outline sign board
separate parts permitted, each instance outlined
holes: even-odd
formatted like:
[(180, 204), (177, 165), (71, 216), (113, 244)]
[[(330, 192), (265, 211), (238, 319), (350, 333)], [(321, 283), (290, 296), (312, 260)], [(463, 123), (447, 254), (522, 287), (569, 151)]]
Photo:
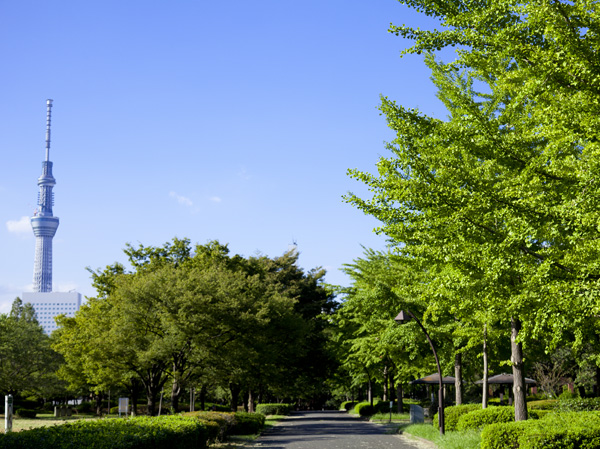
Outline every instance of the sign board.
[(5, 398), (5, 433), (12, 431), (13, 408), (13, 396), (11, 395), (6, 395)]
[(129, 409), (129, 399), (126, 397), (120, 397), (119, 400), (118, 412), (120, 417), (122, 413), (123, 413), (126, 417)]
[(424, 423), (424, 409), (420, 406), (411, 404), (410, 407), (410, 423), (413, 424), (417, 424)]

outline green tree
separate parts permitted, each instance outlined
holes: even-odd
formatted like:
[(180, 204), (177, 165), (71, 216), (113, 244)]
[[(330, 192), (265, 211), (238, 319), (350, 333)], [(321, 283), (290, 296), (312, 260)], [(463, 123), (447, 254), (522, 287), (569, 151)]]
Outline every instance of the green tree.
[[(380, 230), (390, 236), (402, 252), (433, 273), (442, 273), (448, 265), (456, 273), (454, 291), (477, 291), (473, 302), (458, 302), (462, 317), (477, 309), (503, 314), (511, 329), (516, 419), (526, 419), (523, 348), (527, 336), (536, 337), (551, 329), (557, 342), (563, 337), (565, 318), (553, 319), (560, 310), (572, 311), (574, 324), (595, 313), (598, 275), (598, 184), (593, 175), (599, 147), (590, 123), (597, 124), (597, 96), (593, 87), (599, 69), (589, 59), (596, 45), (593, 21), (597, 13), (582, 5), (573, 8), (564, 4), (492, 2), (482, 3), (411, 1), (407, 4), (441, 19), (445, 31), (421, 31), (406, 27), (392, 27), (393, 32), (417, 40), (410, 52), (432, 51), (447, 45), (462, 45), (455, 63), (447, 65), (426, 57), (441, 98), (450, 114), (447, 121), (436, 120), (383, 98), (381, 109), (398, 137), (388, 146), (395, 156), (378, 161), (379, 177), (354, 170), (351, 175), (369, 185), (375, 196), (368, 201), (349, 194), (348, 201), (383, 221)], [(590, 83), (580, 89), (573, 86), (579, 74)], [(578, 24), (574, 33), (567, 23)], [(590, 45), (581, 52), (575, 48)], [(571, 119), (577, 110), (577, 123)]]
[(50, 346), (50, 339), (36, 319), (34, 307), (30, 304), (23, 304), (20, 298), (16, 298), (13, 303), (11, 311), (8, 315), (0, 314), (0, 390), (7, 394), (18, 395), (26, 390), (38, 393), (56, 367), (56, 357)]

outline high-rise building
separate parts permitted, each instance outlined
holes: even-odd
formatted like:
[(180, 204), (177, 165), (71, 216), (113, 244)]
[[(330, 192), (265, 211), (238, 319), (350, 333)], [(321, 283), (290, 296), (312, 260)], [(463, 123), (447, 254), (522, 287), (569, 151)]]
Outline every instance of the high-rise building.
[(52, 163), (49, 159), (51, 129), (51, 109), (53, 100), (49, 99), (47, 103), (46, 144), (45, 159), (42, 163), (42, 174), (38, 179), (39, 190), (37, 208), (31, 220), (32, 229), (36, 238), (33, 284), (33, 292), (23, 292), (23, 302), (32, 304), (36, 312), (37, 319), (43, 327), (46, 333), (50, 333), (57, 328), (53, 317), (62, 314), (72, 317), (81, 305), (81, 294), (74, 292), (52, 292), (52, 241), (59, 224), (59, 219), (53, 215), (54, 195), (52, 190), (56, 182), (52, 174)]

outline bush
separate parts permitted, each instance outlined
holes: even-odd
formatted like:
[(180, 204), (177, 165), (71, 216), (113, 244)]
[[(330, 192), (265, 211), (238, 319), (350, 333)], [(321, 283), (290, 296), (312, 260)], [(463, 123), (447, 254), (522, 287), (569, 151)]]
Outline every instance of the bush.
[(600, 415), (596, 412), (572, 412), (563, 414), (554, 414), (539, 421), (526, 421), (496, 424), (489, 425), (482, 430), (481, 449), (553, 449), (574, 448), (589, 449), (600, 447)]
[(554, 410), (558, 405), (558, 400), (547, 399), (545, 400), (539, 400), (531, 401), (527, 403), (527, 406), (529, 410)]
[(293, 409), (293, 404), (275, 403), (277, 404), (258, 404), (256, 408), (256, 412), (266, 416), (271, 415), (289, 415)]
[(349, 411), (353, 409), (358, 403), (357, 401), (344, 401), (346, 402), (342, 402), (340, 406), (340, 410), (344, 410)]
[(94, 420), (80, 420), (73, 423), (59, 426), (42, 427), (25, 431), (0, 434), (0, 449), (60, 449), (83, 448), (106, 449), (137, 449), (141, 448), (168, 449), (175, 447), (179, 449), (201, 449), (206, 448), (207, 440), (206, 427), (196, 419), (185, 418), (180, 416), (165, 416), (163, 417), (140, 417), (123, 420), (114, 419)]
[(259, 433), (264, 428), (265, 420), (265, 415), (257, 413), (237, 412), (234, 415), (234, 422), (233, 426), (230, 430), (230, 435), (251, 435)]
[(185, 417), (193, 417), (203, 422), (208, 424), (207, 428), (209, 429), (209, 440), (212, 441), (218, 440), (219, 441), (224, 441), (229, 434), (234, 425), (234, 417), (233, 413), (227, 412), (207, 412), (200, 411), (196, 412), (186, 412), (181, 415)]
[(205, 403), (205, 411), (227, 412), (231, 412), (231, 407), (226, 405), (219, 404), (213, 403)]
[[(82, 403), (74, 407), (77, 411), (79, 413), (90, 413), (94, 411), (95, 407), (91, 402), (82, 402)], [(52, 409), (50, 410), (53, 410), (53, 406)]]
[[(489, 408), (472, 411), (460, 416), (456, 428), (457, 430), (480, 429), (487, 425), (495, 423), (505, 423), (514, 421), (515, 417), (514, 407), (489, 407)], [(531, 419), (539, 419), (539, 414), (534, 410), (529, 410), (527, 416)]]
[(371, 406), (370, 402), (361, 402), (356, 405), (354, 409), (355, 413), (362, 417), (369, 416), (373, 415), (375, 412), (375, 410), (373, 406)]
[[(444, 408), (445, 431), (453, 431), (457, 430), (457, 425), (460, 417), (463, 415), (476, 410), (481, 410), (481, 404), (462, 404)], [(439, 428), (438, 414), (435, 414), (433, 421), (433, 428)]]
[(481, 449), (509, 449), (518, 448), (518, 440), (525, 431), (526, 427), (530, 426), (530, 421), (518, 421), (520, 422), (500, 423), (491, 424), (484, 427), (481, 434)]
[(28, 418), (33, 419), (31, 418), (36, 418), (37, 412), (37, 411), (29, 409), (21, 408), (15, 410), (15, 415), (21, 418)]
[(600, 398), (576, 398), (574, 399), (564, 399), (559, 400), (557, 408), (560, 412), (583, 411), (595, 411), (600, 410)]

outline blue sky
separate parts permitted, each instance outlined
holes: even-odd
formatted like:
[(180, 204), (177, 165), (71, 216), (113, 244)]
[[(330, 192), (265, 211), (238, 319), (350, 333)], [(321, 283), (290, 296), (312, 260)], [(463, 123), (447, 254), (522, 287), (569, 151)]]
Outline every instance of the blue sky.
[(303, 268), (326, 267), (326, 282), (348, 284), (339, 267), (362, 255), (362, 245), (382, 250), (386, 239), (371, 232), (378, 222), (343, 202), (342, 195), (349, 191), (367, 195), (366, 189), (345, 174), (349, 167), (373, 172), (379, 156), (388, 156), (383, 143), (393, 138), (377, 108), (380, 94), (443, 119), (444, 113), (421, 57), (398, 57), (409, 43), (387, 32), (390, 23), (427, 27), (433, 24), (393, 0), (307, 0), (299, 3), (285, 0), (173, 1), (21, 1), (0, 3), (0, 35), (2, 103), (0, 110), (0, 191), (1, 205), (0, 312), (7, 312), (14, 298), (31, 288), (35, 241), (28, 220), (35, 208), (44, 150), (46, 98), (54, 99), (51, 156), (56, 180), (54, 213), (61, 221), (54, 242), (54, 291), (76, 290), (89, 297), (95, 294), (85, 267), (98, 268), (126, 259), (121, 249), (127, 244), (161, 245), (176, 236), (202, 244), (215, 239), (228, 244), (233, 254), (278, 256), (296, 241)]

